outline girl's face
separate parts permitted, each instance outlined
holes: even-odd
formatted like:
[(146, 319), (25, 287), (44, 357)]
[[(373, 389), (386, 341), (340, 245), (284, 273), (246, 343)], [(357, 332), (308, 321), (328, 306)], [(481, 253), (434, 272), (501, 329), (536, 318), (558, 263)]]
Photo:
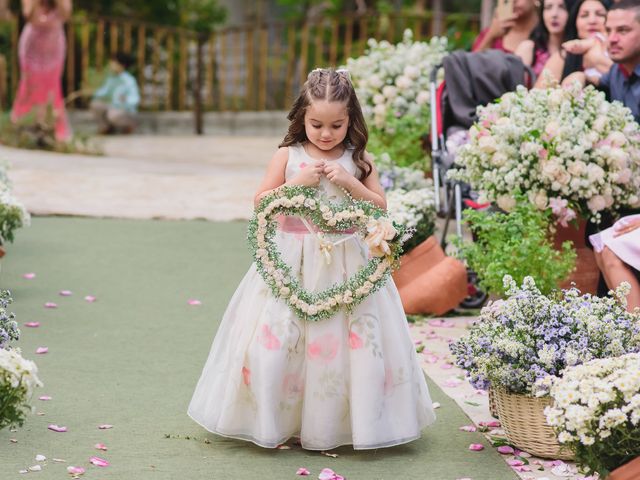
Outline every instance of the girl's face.
[(599, 1), (591, 0), (585, 0), (579, 8), (576, 22), (576, 26), (578, 37), (582, 39), (588, 38), (597, 34), (605, 35), (605, 22), (607, 13), (605, 8)]
[(342, 144), (347, 134), (349, 123), (349, 119), (346, 102), (331, 102), (324, 100), (313, 100), (305, 112), (304, 123), (307, 139), (322, 151), (329, 151)]
[(552, 35), (563, 34), (568, 18), (568, 12), (564, 0), (545, 0), (543, 6), (543, 22), (548, 31)]

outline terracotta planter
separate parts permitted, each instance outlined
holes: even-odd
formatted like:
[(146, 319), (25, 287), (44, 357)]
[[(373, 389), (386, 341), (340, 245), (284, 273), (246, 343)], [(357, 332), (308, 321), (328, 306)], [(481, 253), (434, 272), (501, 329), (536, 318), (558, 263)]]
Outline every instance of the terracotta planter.
[(465, 266), (458, 260), (445, 255), (436, 238), (432, 236), (401, 258), (401, 267), (393, 274), (394, 282), (398, 288), (405, 312), (411, 314), (426, 314), (441, 315), (454, 308), (467, 296), (467, 276)]
[(640, 479), (640, 456), (634, 459), (611, 472), (606, 478), (606, 480), (636, 480)]
[(572, 242), (576, 251), (577, 256), (576, 261), (576, 268), (565, 281), (560, 284), (560, 288), (570, 288), (573, 281), (582, 293), (587, 293), (596, 294), (600, 272), (598, 267), (595, 261), (595, 257), (592, 250), (587, 247), (585, 236), (586, 220), (581, 220), (577, 228), (572, 225), (564, 227), (558, 225), (554, 240), (555, 248), (560, 249), (563, 242), (568, 241)]

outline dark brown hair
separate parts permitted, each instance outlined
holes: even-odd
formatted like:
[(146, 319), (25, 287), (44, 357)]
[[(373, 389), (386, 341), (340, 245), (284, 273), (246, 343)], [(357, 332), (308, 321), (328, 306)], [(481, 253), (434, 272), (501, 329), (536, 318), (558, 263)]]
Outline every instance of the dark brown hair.
[(353, 158), (362, 180), (371, 174), (372, 164), (364, 157), (365, 150), (368, 139), (368, 132), (362, 111), (353, 86), (346, 70), (322, 69), (316, 69), (310, 73), (291, 109), (287, 117), (290, 122), (287, 134), (279, 146), (288, 147), (308, 140), (305, 132), (304, 119), (307, 109), (313, 100), (325, 100), (331, 102), (345, 102), (349, 118), (349, 124), (344, 143), (345, 148), (350, 147), (354, 149)]

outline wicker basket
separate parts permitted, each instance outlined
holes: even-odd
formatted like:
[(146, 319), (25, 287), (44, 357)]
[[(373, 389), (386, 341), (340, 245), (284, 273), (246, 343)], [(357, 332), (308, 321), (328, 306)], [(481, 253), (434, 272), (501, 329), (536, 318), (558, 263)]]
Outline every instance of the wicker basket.
[(521, 450), (542, 458), (573, 460), (573, 454), (567, 449), (560, 446), (553, 430), (547, 423), (543, 411), (546, 406), (551, 405), (552, 401), (549, 397), (541, 398), (530, 397), (523, 395), (509, 393), (504, 388), (495, 388), (493, 392), (501, 424), (509, 443)]
[(494, 391), (494, 388), (490, 386), (488, 390), (488, 397), (489, 409), (491, 416), (497, 419), (499, 418), (499, 417), (496, 400), (496, 395)]

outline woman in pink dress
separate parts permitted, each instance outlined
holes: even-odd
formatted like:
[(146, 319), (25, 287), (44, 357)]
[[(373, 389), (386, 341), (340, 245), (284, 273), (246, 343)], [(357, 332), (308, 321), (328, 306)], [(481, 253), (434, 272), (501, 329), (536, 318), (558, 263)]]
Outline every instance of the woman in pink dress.
[(609, 288), (614, 289), (624, 281), (631, 285), (631, 290), (627, 298), (627, 309), (632, 312), (636, 307), (640, 307), (640, 284), (636, 275), (640, 268), (640, 215), (636, 214), (623, 217), (611, 227), (599, 233), (590, 236), (589, 238), (594, 250), (597, 262)]
[(45, 120), (48, 106), (52, 108), (55, 121), (55, 135), (57, 140), (62, 141), (69, 139), (71, 133), (67, 119), (62, 92), (62, 80), (66, 50), (64, 23), (70, 16), (72, 7), (71, 0), (22, 0), (22, 11), (27, 23), (21, 32), (18, 48), (21, 78), (11, 114), (11, 118), (14, 122), (31, 112), (35, 113), (37, 119), (41, 121)]

